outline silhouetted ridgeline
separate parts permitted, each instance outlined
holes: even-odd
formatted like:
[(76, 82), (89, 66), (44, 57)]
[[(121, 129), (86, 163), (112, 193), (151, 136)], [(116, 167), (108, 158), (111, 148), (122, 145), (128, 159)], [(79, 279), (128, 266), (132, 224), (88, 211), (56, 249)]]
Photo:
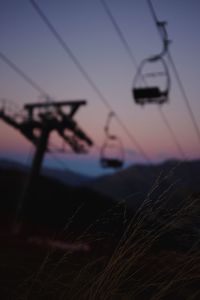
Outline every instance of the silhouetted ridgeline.
[(110, 197), (117, 200), (126, 199), (128, 204), (133, 207), (137, 206), (146, 196), (156, 184), (156, 182), (159, 182), (159, 186), (153, 194), (156, 199), (165, 189), (172, 185), (173, 185), (171, 196), (174, 200), (181, 200), (182, 197), (200, 194), (200, 160), (184, 162), (175, 161), (175, 160), (173, 161), (168, 161), (164, 163), (155, 165), (135, 165), (123, 170), (120, 172), (113, 175), (109, 175), (103, 176), (93, 181), (90, 186)]
[[(74, 172), (68, 169), (64, 170), (51, 168), (44, 167), (46, 168), (43, 168), (42, 173), (43, 175), (57, 180), (63, 183), (64, 184), (75, 186), (83, 185), (83, 184), (92, 180), (92, 178), (88, 176)], [(25, 165), (18, 162), (7, 160), (0, 160), (0, 169), (9, 170), (13, 170), (24, 171), (22, 172), (27, 173), (29, 172), (29, 168)]]
[[(123, 217), (126, 207), (124, 204), (117, 206), (116, 199), (120, 201), (125, 200), (125, 202), (133, 210), (139, 206), (149, 193), (151, 198), (156, 199), (165, 191), (166, 205), (175, 208), (186, 196), (195, 196), (200, 194), (200, 161), (182, 162), (172, 161), (159, 165), (146, 166), (144, 165), (136, 165), (123, 170), (121, 172), (93, 179), (68, 171), (58, 171), (48, 169), (42, 173), (50, 174), (50, 177), (41, 176), (38, 181), (36, 186), (25, 206), (24, 215), (27, 228), (37, 230), (44, 228), (58, 231), (63, 229), (67, 224), (69, 231), (80, 233), (92, 224), (95, 231), (117, 232), (123, 222)], [(0, 162), (1, 218), (2, 222), (10, 223), (16, 208), (17, 202), (22, 192), (27, 179), (28, 169), (20, 164), (15, 164), (7, 162)], [(51, 178), (55, 177), (56, 181)], [(84, 186), (80, 186), (81, 182)], [(155, 185), (156, 189), (152, 189)]]

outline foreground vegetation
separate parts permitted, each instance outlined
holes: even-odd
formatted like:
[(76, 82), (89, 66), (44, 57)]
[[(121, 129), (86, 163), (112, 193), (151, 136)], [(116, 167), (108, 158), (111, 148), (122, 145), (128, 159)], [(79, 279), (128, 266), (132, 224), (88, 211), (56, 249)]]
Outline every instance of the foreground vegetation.
[[(73, 237), (73, 242), (89, 243), (91, 251), (76, 253), (69, 251), (61, 252), (52, 248), (48, 249), (30, 244), (27, 239), (20, 243), (17, 239), (4, 240), (1, 250), (1, 299), (59, 299), (92, 300), (128, 300), (141, 299), (156, 300), (160, 299), (167, 300), (182, 300), (186, 299), (191, 300), (200, 299), (200, 262), (199, 219), (200, 201), (199, 197), (185, 197), (173, 204), (174, 185), (167, 186), (165, 190), (161, 192), (159, 196), (154, 197), (161, 185), (165, 183), (167, 178), (159, 178), (143, 202), (134, 213), (131, 218), (127, 217), (126, 210), (123, 202), (103, 216), (97, 223), (107, 222), (107, 228), (110, 221), (118, 222), (123, 230), (113, 235), (112, 232), (102, 233), (97, 235), (94, 229), (96, 225), (92, 225), (77, 238)], [(66, 229), (66, 239), (70, 238)], [(72, 216), (70, 222), (74, 221)], [(54, 236), (55, 241), (58, 236)], [(119, 206), (121, 207), (119, 215)]]

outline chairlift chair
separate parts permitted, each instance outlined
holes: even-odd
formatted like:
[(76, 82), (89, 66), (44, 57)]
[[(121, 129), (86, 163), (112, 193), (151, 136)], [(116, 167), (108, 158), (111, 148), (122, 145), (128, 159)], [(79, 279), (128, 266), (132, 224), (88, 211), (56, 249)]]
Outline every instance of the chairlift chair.
[(104, 127), (106, 137), (105, 141), (101, 149), (100, 156), (100, 163), (103, 168), (108, 168), (119, 169), (123, 167), (124, 163), (124, 152), (122, 143), (120, 139), (115, 135), (110, 134), (109, 129), (111, 120), (115, 113), (111, 112), (110, 112), (108, 116), (108, 117), (105, 128)]
[[(101, 154), (100, 161), (102, 167), (104, 168), (108, 168), (119, 169), (123, 167), (124, 163), (124, 153), (122, 144), (120, 140), (116, 136), (112, 135), (113, 136), (108, 137), (103, 146), (101, 150)], [(117, 153), (114, 153), (113, 149), (117, 150)], [(112, 144), (113, 145), (110, 144), (114, 142), (114, 145)]]
[(104, 168), (108, 168), (119, 169), (123, 167), (123, 161), (119, 160), (120, 159), (115, 159), (101, 158), (101, 166)]
[[(139, 67), (135, 77), (132, 91), (133, 97), (135, 101), (136, 104), (145, 105), (143, 104), (150, 103), (163, 104), (167, 102), (168, 102), (170, 87), (170, 78), (169, 73), (166, 62), (165, 61), (161, 56), (156, 56), (143, 60)], [(156, 78), (160, 78), (163, 77), (164, 79), (164, 87), (162, 87), (155, 85), (148, 85), (146, 81), (146, 76), (151, 76)], [(159, 61), (161, 65), (161, 71), (157, 72), (153, 72), (149, 74), (145, 73), (144, 71), (147, 64), (158, 62)], [(139, 85), (138, 81), (143, 81), (144, 86)]]

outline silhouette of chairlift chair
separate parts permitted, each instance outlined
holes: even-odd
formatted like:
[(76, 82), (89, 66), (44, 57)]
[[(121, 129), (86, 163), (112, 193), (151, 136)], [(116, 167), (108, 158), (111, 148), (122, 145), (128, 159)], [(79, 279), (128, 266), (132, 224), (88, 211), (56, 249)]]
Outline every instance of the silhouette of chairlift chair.
[[(144, 104), (148, 103), (163, 104), (167, 102), (168, 102), (169, 97), (170, 85), (170, 78), (169, 73), (166, 62), (165, 61), (162, 57), (162, 56), (159, 55), (143, 60), (139, 67), (135, 77), (133, 85), (132, 94), (136, 104), (144, 105)], [(161, 71), (148, 73), (144, 72), (145, 68), (151, 63), (155, 63), (160, 61)], [(162, 76), (163, 80), (164, 87), (159, 86), (155, 85), (147, 85), (146, 78), (148, 77), (152, 77), (161, 79)], [(143, 82), (143, 86), (139, 85), (139, 84), (142, 80)]]
[[(135, 102), (137, 104), (143, 105), (147, 103), (153, 103), (161, 105), (169, 101), (170, 83), (171, 85), (169, 71), (166, 63), (163, 57), (168, 51), (170, 41), (168, 38), (166, 27), (167, 23), (164, 21), (157, 21), (157, 26), (162, 38), (163, 43), (162, 48), (160, 53), (143, 60), (139, 66), (136, 75), (134, 79), (132, 91), (132, 95)], [(147, 84), (146, 77), (149, 75), (160, 79), (164, 78), (162, 82), (162, 86), (160, 85), (153, 85)], [(149, 74), (146, 73), (145, 70), (148, 65), (153, 64), (155, 65), (155, 63), (160, 63), (160, 68), (161, 68), (159, 72), (153, 72)], [(142, 81), (144, 85), (138, 85)]]
[[(124, 163), (124, 152), (122, 144), (119, 138), (115, 135), (111, 135), (109, 132), (109, 127), (111, 119), (114, 115), (112, 111), (108, 116), (107, 125), (106, 123), (105, 129), (106, 139), (101, 149), (100, 156), (100, 163), (102, 167), (102, 168), (106, 168), (119, 169), (123, 167)], [(116, 152), (115, 155), (113, 150), (117, 150), (117, 154)]]

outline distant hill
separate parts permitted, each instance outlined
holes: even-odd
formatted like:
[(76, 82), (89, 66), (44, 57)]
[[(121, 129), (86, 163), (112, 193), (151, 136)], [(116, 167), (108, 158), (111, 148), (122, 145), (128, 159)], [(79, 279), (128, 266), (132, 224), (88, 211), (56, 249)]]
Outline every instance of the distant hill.
[[(42, 171), (43, 175), (53, 179), (56, 179), (65, 184), (73, 186), (79, 186), (84, 184), (89, 181), (93, 180), (93, 178), (88, 176), (77, 173), (72, 171), (68, 169), (61, 169), (63, 170), (46, 167), (44, 167)], [(30, 168), (27, 166), (21, 163), (15, 161), (9, 160), (2, 160), (4, 159), (0, 160), (0, 169), (9, 170), (16, 170), (24, 172), (29, 172)]]
[(28, 171), (28, 166), (27, 166), (24, 164), (13, 160), (1, 159), (0, 160), (0, 169), (3, 170), (17, 170), (24, 171), (24, 172)]
[[(99, 241), (101, 248), (107, 245), (101, 239), (108, 239), (111, 243), (115, 243), (124, 230), (127, 223), (150, 192), (151, 208), (155, 210), (159, 198), (162, 203), (162, 207), (158, 215), (151, 214), (151, 209), (145, 224), (148, 230), (150, 225), (156, 226), (165, 221), (165, 216), (173, 210), (176, 211), (181, 203), (184, 203), (185, 199), (192, 200), (188, 196), (200, 196), (200, 161), (182, 162), (172, 161), (157, 165), (146, 166), (144, 165), (138, 165), (132, 166), (118, 173), (107, 176), (103, 176), (89, 182), (84, 186), (72, 186), (65, 184), (46, 176), (40, 176), (31, 192), (27, 198), (25, 203), (22, 217), (23, 221), (25, 234), (32, 235), (41, 235), (48, 236), (52, 234), (65, 239), (77, 238), (84, 233), (88, 239), (93, 236), (93, 241)], [(0, 170), (0, 229), (12, 223), (18, 202), (23, 192), (27, 179), (27, 172), (16, 169), (2, 167)], [(183, 230), (189, 230), (189, 236), (195, 230), (200, 228), (199, 219), (194, 218), (188, 226)], [(175, 236), (178, 240), (180, 234), (175, 232)], [(195, 207), (196, 214), (200, 209)], [(161, 244), (165, 245), (162, 239)], [(184, 245), (189, 245), (187, 241)], [(166, 242), (171, 245), (172, 242)]]
[(80, 186), (84, 184), (93, 180), (93, 178), (88, 176), (77, 173), (72, 171), (68, 169), (61, 170), (49, 168), (46, 167), (42, 172), (42, 174), (53, 179), (56, 179), (65, 184), (73, 186)]
[[(46, 168), (43, 169), (42, 174), (50, 179), (54, 179), (67, 186), (76, 187), (85, 187), (93, 190), (115, 200), (121, 201), (126, 198), (126, 202), (133, 207), (139, 205), (141, 202), (152, 188), (156, 181), (160, 177), (162, 181), (165, 175), (168, 177), (159, 193), (164, 187), (173, 183), (177, 189), (179, 197), (187, 192), (196, 193), (200, 192), (200, 160), (189, 161), (184, 162), (172, 160), (159, 164), (145, 165), (137, 164), (110, 175), (106, 175), (97, 177), (96, 178), (83, 175), (72, 171), (68, 169), (62, 170), (58, 169)], [(29, 171), (28, 167), (22, 164), (16, 162), (5, 160), (0, 160), (0, 169), (4, 170), (17, 171), (25, 173)]]
[(127, 199), (127, 203), (128, 203), (132, 206), (136, 205), (142, 201), (155, 184), (156, 180), (160, 179), (163, 183), (161, 189), (158, 189), (157, 195), (159, 193), (170, 185), (173, 184), (176, 191), (176, 196), (179, 197), (184, 194), (199, 193), (200, 191), (200, 160), (193, 161), (184, 162), (178, 161), (168, 161), (164, 163), (155, 165), (135, 165), (121, 171), (112, 175), (108, 175), (100, 177), (89, 184), (94, 189), (101, 192), (110, 197), (117, 200)]

